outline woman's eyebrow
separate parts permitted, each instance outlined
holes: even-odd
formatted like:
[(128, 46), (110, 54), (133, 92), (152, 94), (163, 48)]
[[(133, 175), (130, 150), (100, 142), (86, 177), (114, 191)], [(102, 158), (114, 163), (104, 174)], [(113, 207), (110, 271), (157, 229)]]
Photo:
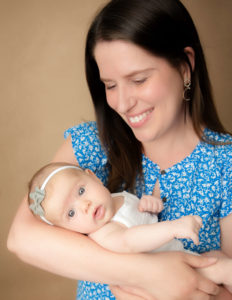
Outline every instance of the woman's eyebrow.
[[(135, 70), (131, 72), (130, 73), (123, 76), (125, 78), (129, 78), (139, 74), (142, 73), (148, 72), (153, 70), (156, 68), (153, 68), (149, 67), (149, 68), (137, 70)], [(114, 80), (111, 79), (100, 77), (101, 81), (106, 82), (110, 82)]]
[(137, 70), (133, 71), (126, 75), (125, 76), (126, 78), (130, 77), (134, 77), (132, 76), (142, 73), (150, 72), (151, 71), (155, 69), (150, 67), (149, 68)]

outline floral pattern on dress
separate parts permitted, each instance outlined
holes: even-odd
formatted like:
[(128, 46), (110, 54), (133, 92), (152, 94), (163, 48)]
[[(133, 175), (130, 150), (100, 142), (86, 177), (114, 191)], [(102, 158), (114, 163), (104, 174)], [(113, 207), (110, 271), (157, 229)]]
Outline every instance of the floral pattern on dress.
[[(203, 220), (203, 225), (199, 233), (200, 241), (200, 245), (195, 245), (190, 239), (182, 239), (183, 244), (186, 249), (201, 253), (212, 250), (220, 249), (220, 228), (219, 223), (220, 219), (229, 215), (232, 211), (232, 145), (214, 145), (201, 141), (196, 147), (191, 154), (180, 162), (165, 170), (160, 170), (159, 166), (143, 155), (142, 161), (144, 180), (144, 185), (143, 187), (138, 179), (136, 187), (136, 193), (139, 198), (144, 194), (151, 194), (157, 181), (159, 182), (161, 198), (164, 199), (164, 209), (159, 215), (159, 221), (169, 220), (173, 220), (185, 215), (199, 215)], [(91, 169), (105, 185), (109, 171), (107, 164), (107, 156), (99, 140), (96, 122), (87, 122), (71, 128), (65, 131), (65, 139), (69, 135), (71, 135), (73, 150), (78, 162), (81, 167)], [(85, 281), (79, 281), (78, 286), (77, 300), (102, 300), (115, 299), (107, 285)], [(205, 137), (213, 141), (222, 142), (232, 142), (232, 137), (227, 134), (219, 134), (208, 129), (204, 129), (204, 133)]]

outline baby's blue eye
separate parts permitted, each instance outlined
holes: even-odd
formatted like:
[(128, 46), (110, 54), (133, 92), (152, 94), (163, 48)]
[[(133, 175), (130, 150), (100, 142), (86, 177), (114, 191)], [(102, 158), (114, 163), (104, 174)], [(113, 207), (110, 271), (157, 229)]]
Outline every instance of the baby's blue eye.
[(74, 217), (75, 213), (75, 212), (72, 208), (70, 211), (69, 209), (68, 216), (70, 217)]
[(85, 192), (85, 188), (81, 187), (79, 190), (79, 195), (81, 195)]

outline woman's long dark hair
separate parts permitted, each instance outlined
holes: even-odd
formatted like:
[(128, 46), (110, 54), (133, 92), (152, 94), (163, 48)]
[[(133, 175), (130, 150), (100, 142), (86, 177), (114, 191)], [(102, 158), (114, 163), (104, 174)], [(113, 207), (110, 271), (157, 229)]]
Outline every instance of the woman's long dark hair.
[(100, 80), (99, 71), (94, 58), (94, 50), (97, 42), (102, 41), (123, 40), (131, 42), (139, 46), (157, 56), (165, 58), (175, 68), (179, 69), (182, 63), (186, 62), (192, 71), (188, 57), (184, 51), (185, 47), (192, 47), (195, 53), (195, 67), (192, 72), (191, 83), (191, 99), (187, 107), (193, 122), (194, 128), (200, 139), (202, 135), (201, 126), (203, 125), (215, 131), (224, 133), (226, 132), (219, 119), (213, 100), (209, 78), (205, 60), (199, 37), (193, 22), (188, 12), (179, 0), (112, 0), (99, 12), (92, 23), (87, 36), (85, 57), (86, 67), (86, 76), (95, 109), (96, 117), (101, 141), (108, 154), (110, 170), (108, 182), (108, 187), (112, 193), (115, 191), (124, 183), (124, 188), (128, 189), (132, 191), (135, 184), (136, 176), (142, 172), (141, 159), (142, 147), (141, 143), (137, 140), (129, 127), (117, 113), (109, 107), (107, 103), (104, 85)]

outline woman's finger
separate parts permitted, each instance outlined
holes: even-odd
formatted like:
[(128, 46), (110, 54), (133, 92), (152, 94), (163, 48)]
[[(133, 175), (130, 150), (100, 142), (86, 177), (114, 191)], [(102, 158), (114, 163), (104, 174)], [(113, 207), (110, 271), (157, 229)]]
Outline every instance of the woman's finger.
[(191, 297), (187, 300), (210, 300), (212, 299), (211, 296), (203, 292), (198, 290), (199, 291), (195, 291), (193, 295), (191, 295)]
[(218, 294), (220, 290), (219, 286), (216, 285), (216, 284), (202, 276), (202, 278), (198, 283), (198, 287), (199, 291), (206, 293), (210, 295), (216, 295)]
[(146, 294), (140, 289), (139, 289), (131, 287), (110, 286), (110, 289), (112, 293), (113, 293), (117, 300), (156, 300), (155, 298), (150, 296)]
[(144, 300), (147, 298), (143, 298), (139, 296), (134, 295), (123, 290), (119, 287), (115, 286), (111, 286), (110, 289), (113, 294), (117, 300), (126, 300), (124, 299), (131, 300)]

